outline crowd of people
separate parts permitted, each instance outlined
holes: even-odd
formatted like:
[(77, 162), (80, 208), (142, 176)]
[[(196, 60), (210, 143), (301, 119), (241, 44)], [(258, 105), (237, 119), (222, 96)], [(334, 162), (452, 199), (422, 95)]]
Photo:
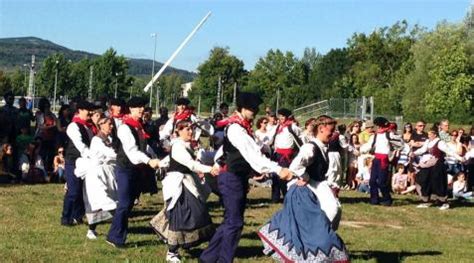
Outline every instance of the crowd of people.
[[(354, 121), (347, 126), (326, 115), (310, 118), (301, 126), (293, 116), (291, 110), (282, 108), (273, 113), (269, 108), (262, 117), (256, 118), (262, 101), (256, 94), (241, 92), (238, 96), (235, 111), (229, 114), (229, 107), (224, 103), (216, 114), (208, 119), (199, 118), (187, 98), (178, 98), (175, 112), (169, 116), (166, 108), (160, 109), (160, 117), (153, 121), (151, 108), (146, 107), (147, 101), (136, 96), (126, 102), (115, 98), (94, 104), (79, 98), (61, 106), (57, 116), (51, 112), (51, 104), (45, 97), (40, 100), (34, 115), (23, 97), (16, 108), (13, 93), (5, 93), (5, 105), (0, 110), (0, 139), (2, 144), (0, 178), (1, 183), (28, 183), (65, 182), (65, 198), (60, 223), (65, 226), (79, 226), (86, 217), (88, 227), (86, 235), (89, 240), (97, 239), (96, 227), (109, 219), (112, 223), (105, 241), (117, 248), (125, 247), (130, 213), (142, 193), (158, 193), (157, 180), (161, 181), (164, 205), (150, 223), (156, 233), (168, 246), (166, 261), (180, 263), (179, 248), (186, 249), (208, 241), (208, 246), (199, 257), (201, 262), (233, 262), (243, 227), (249, 182), (264, 183), (272, 188), (269, 201), (284, 204), (258, 232), (264, 246), (265, 254), (284, 261), (326, 261), (349, 262), (349, 256), (343, 241), (336, 233), (341, 216), (341, 207), (338, 196), (340, 190), (354, 190), (370, 193), (370, 204), (390, 206), (393, 202), (392, 193), (399, 194), (417, 193), (421, 198), (420, 209), (438, 203), (441, 210), (449, 209), (448, 196), (465, 201), (472, 199), (474, 144), (474, 126), (468, 136), (463, 129), (449, 131), (449, 123), (446, 119), (425, 132), (425, 122), (417, 121), (414, 130), (410, 123), (406, 124), (402, 133), (397, 133), (397, 125), (382, 117), (363, 121)], [(224, 208), (224, 220), (216, 230), (206, 203), (210, 193), (216, 194)]]

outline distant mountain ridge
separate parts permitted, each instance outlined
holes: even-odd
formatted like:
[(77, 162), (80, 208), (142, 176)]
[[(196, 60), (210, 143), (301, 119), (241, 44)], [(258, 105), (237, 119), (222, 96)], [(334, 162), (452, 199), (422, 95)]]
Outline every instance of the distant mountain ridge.
[[(57, 53), (63, 53), (66, 59), (69, 59), (76, 62), (84, 58), (90, 58), (92, 59), (99, 56), (99, 55), (83, 51), (72, 50), (47, 40), (45, 40), (35, 37), (18, 37), (16, 38), (0, 38), (0, 70), (5, 71), (11, 71), (31, 62), (31, 55), (35, 55), (37, 65), (41, 65), (42, 61), (50, 55)], [(129, 58), (129, 68), (128, 73), (135, 76), (142, 75), (151, 75), (152, 65), (152, 60), (148, 59), (139, 59)], [(185, 80), (190, 81), (196, 77), (195, 73), (184, 70), (171, 67), (169, 67), (165, 70), (165, 74), (174, 73), (182, 76)], [(155, 72), (164, 64), (156, 61), (155, 61)]]

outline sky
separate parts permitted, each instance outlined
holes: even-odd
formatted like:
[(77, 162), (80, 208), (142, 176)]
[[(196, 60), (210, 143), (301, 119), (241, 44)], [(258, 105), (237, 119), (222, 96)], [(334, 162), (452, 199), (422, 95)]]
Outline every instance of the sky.
[(463, 20), (470, 5), (474, 0), (364, 0), (297, 0), (293, 1), (273, 0), (243, 0), (239, 1), (215, 0), (134, 1), (88, 0), (37, 0), (33, 1), (17, 0), (0, 0), (0, 38), (33, 36), (48, 40), (71, 49), (101, 54), (112, 46), (118, 53), (127, 57), (153, 59), (155, 40), (150, 34), (156, 33), (156, 61), (165, 62), (185, 38), (205, 15), (211, 10), (212, 15), (172, 63), (173, 67), (194, 71), (208, 58), (210, 50), (216, 46), (229, 47), (230, 53), (243, 60), (246, 69), (251, 70), (260, 57), (264, 57), (269, 49), (279, 49), (283, 51), (292, 51), (296, 56), (301, 57), (306, 47), (313, 47), (319, 52), (324, 54), (332, 48), (340, 48), (346, 46), (347, 40), (355, 33), (369, 33), (378, 28), (389, 26), (403, 19), (407, 20), (410, 26), (418, 24), (432, 30), (439, 21), (458, 22)]

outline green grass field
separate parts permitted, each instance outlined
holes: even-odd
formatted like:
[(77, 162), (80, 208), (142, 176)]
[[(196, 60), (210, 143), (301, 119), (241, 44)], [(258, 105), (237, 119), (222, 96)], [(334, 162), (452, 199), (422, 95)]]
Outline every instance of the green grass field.
[[(100, 235), (98, 240), (92, 241), (86, 239), (87, 226), (64, 227), (59, 224), (60, 214), (62, 210), (63, 186), (59, 184), (46, 185), (0, 185), (0, 253), (2, 262), (130, 262), (163, 262), (167, 247), (159, 242), (153, 232), (149, 227), (148, 222), (162, 207), (161, 192), (156, 196), (143, 195), (140, 205), (134, 208), (129, 226), (128, 246), (125, 250), (116, 249), (105, 243), (105, 236), (110, 224), (99, 225), (97, 229)], [(446, 211), (440, 211), (436, 208), (416, 209), (416, 197), (395, 196), (394, 207), (371, 206), (367, 204), (369, 196), (352, 192), (342, 192), (343, 216), (340, 228), (338, 232), (348, 247), (353, 262), (474, 262), (474, 204), (452, 204), (453, 209)], [(254, 188), (250, 191), (244, 230), (237, 254), (236, 262), (272, 262), (261, 253), (262, 246), (256, 232), (280, 206), (266, 203), (270, 194), (268, 188)], [(215, 224), (222, 220), (223, 210), (216, 201), (215, 196), (211, 196), (209, 203)], [(181, 251), (185, 262), (195, 262), (202, 247), (187, 252)]]

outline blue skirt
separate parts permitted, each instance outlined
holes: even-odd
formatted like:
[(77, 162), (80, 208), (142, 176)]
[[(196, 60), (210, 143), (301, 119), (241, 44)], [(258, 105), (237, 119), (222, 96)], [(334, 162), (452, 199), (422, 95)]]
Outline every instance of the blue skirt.
[(342, 240), (331, 227), (331, 223), (324, 212), (322, 211), (318, 200), (312, 191), (307, 187), (301, 187), (293, 185), (289, 190), (285, 197), (283, 209), (279, 211), (272, 217), (270, 221), (259, 230), (258, 234), (264, 245), (264, 253), (284, 262), (349, 262), (349, 255)]

